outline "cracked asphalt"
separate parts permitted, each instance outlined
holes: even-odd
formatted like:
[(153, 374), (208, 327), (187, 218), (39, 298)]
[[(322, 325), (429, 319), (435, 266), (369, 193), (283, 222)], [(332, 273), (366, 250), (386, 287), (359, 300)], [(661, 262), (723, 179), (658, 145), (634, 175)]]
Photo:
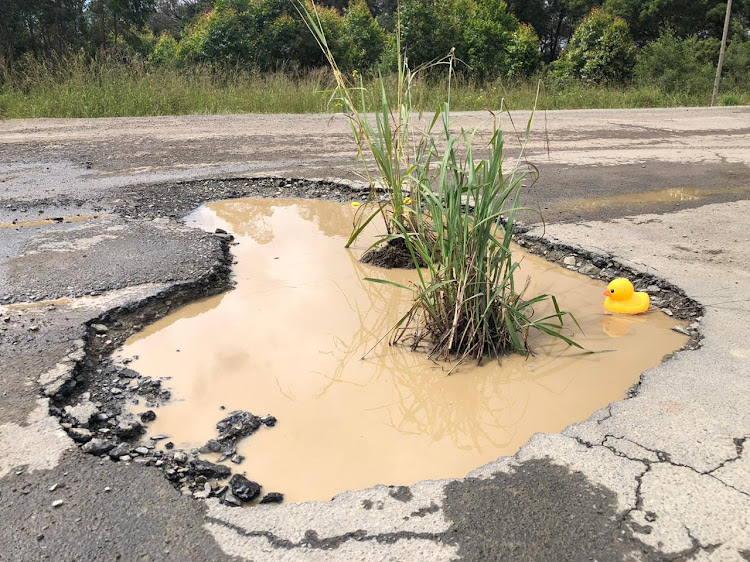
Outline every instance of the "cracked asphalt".
[[(75, 354), (88, 322), (117, 307), (128, 307), (214, 273), (223, 253), (219, 238), (184, 226), (179, 219), (205, 200), (238, 196), (358, 198), (353, 150), (344, 118), (327, 116), (198, 116), (137, 119), (0, 121), (0, 528), (1, 560), (750, 560), (750, 271), (750, 108), (735, 108), (548, 112), (537, 124), (526, 156), (541, 172), (526, 201), (543, 209), (547, 227), (532, 224), (532, 233), (562, 244), (601, 254), (675, 284), (703, 306), (701, 349), (677, 354), (643, 374), (636, 396), (614, 403), (557, 434), (537, 434), (516, 454), (478, 468), (464, 479), (420, 482), (408, 487), (378, 487), (338, 495), (333, 501), (236, 509), (179, 495), (157, 469), (82, 454), (50, 414), (39, 381)], [(480, 139), (490, 132), (487, 113), (458, 114), (460, 125), (477, 128)], [(310, 186), (290, 178), (345, 179), (341, 185)], [(12, 226), (42, 220), (78, 216), (81, 222), (47, 222), (39, 226)], [(509, 132), (509, 155), (517, 148)], [(526, 123), (521, 112), (513, 122)]]

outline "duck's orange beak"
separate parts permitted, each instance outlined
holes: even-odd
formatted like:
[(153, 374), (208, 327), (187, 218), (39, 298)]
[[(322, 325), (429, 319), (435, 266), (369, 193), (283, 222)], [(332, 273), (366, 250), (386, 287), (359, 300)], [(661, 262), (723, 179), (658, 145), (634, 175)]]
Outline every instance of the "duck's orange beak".
[(609, 292), (610, 291), (605, 290), (602, 295), (607, 297), (611, 296)]

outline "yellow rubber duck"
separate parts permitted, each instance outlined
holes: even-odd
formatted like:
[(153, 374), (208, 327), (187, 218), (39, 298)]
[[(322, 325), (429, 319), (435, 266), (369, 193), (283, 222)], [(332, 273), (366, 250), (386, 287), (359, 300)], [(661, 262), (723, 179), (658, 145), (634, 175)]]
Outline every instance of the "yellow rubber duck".
[(607, 309), (613, 312), (628, 314), (637, 314), (645, 312), (649, 309), (650, 301), (648, 294), (644, 292), (635, 292), (632, 284), (628, 279), (622, 278), (617, 278), (610, 282), (606, 291), (602, 294), (606, 297), (604, 305)]

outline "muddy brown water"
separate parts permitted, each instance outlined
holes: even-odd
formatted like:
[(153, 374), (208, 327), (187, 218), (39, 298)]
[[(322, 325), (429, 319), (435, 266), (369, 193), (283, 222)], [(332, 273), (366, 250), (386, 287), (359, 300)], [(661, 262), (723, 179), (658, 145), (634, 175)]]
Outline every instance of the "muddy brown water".
[(654, 191), (643, 191), (636, 193), (624, 193), (610, 196), (571, 200), (561, 204), (554, 205), (552, 210), (577, 209), (588, 209), (613, 208), (637, 206), (646, 206), (661, 203), (674, 203), (702, 201), (717, 195), (739, 195), (750, 192), (750, 185), (740, 187), (717, 187), (699, 188), (677, 187)]
[(590, 350), (613, 350), (607, 353), (583, 354), (547, 337), (533, 337), (534, 357), (510, 356), (481, 366), (461, 365), (448, 377), (452, 365), (436, 363), (403, 347), (377, 343), (411, 302), (406, 291), (362, 280), (370, 276), (409, 284), (416, 272), (378, 270), (357, 261), (377, 233), (369, 230), (354, 249), (343, 249), (355, 213), (350, 206), (326, 201), (237, 199), (207, 204), (187, 220), (206, 229), (222, 228), (236, 235), (236, 289), (183, 307), (129, 339), (119, 356), (136, 357), (131, 366), (146, 376), (170, 378), (163, 384), (172, 390), (174, 400), (157, 410), (157, 419), (149, 426), (149, 435), (167, 434), (178, 448), (199, 447), (216, 435), (215, 423), (234, 408), (278, 417), (277, 426), (262, 429), (240, 443), (238, 452), (247, 458), (237, 469), (263, 485), (265, 491), (284, 492), (287, 501), (327, 500), (339, 492), (378, 484), (405, 485), (421, 480), (463, 476), (469, 471), (500, 456), (514, 454), (535, 432), (557, 432), (623, 396), (644, 371), (684, 344), (688, 338), (671, 330), (676, 322), (657, 311), (635, 317), (605, 314), (602, 293), (605, 285), (518, 250), (522, 276), (533, 278), (529, 293), (554, 292), (563, 307), (575, 312), (585, 334), (575, 331), (575, 338)]
[(98, 216), (76, 216), (72, 217), (63, 217), (56, 219), (41, 219), (29, 221), (20, 221), (9, 223), (0, 223), (0, 228), (26, 228), (42, 226), (53, 224), (70, 223), (83, 222), (98, 218)]

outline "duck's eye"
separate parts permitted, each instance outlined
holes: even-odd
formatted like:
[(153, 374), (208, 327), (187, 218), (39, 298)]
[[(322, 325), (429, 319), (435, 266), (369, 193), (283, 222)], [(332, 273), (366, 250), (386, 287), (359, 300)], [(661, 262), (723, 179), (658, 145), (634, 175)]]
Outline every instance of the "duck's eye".
[(610, 289), (610, 293), (614, 293), (615, 291), (615, 289)]

